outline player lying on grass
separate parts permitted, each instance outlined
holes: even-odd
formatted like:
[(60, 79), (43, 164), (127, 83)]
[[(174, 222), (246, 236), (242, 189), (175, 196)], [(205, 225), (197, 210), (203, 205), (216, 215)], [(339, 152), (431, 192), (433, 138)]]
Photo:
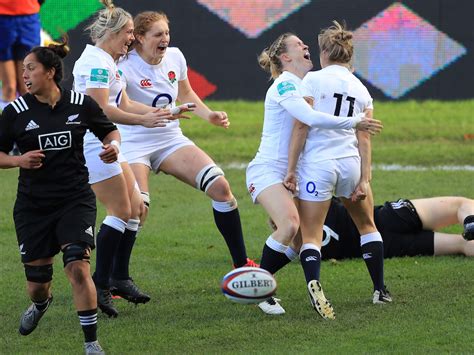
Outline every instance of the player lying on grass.
[[(462, 197), (454, 197), (448, 196), (409, 200), (404, 198), (373, 207), (376, 226), (381, 233), (384, 243), (384, 258), (423, 255), (457, 255), (474, 256), (474, 200)], [(325, 221), (322, 254), (322, 259), (340, 259), (360, 257), (362, 253), (359, 243), (359, 234), (347, 211), (338, 199), (333, 198)], [(463, 235), (438, 232), (442, 228), (460, 223), (464, 228)]]
[[(431, 198), (410, 200), (404, 199), (386, 203), (381, 206), (375, 206), (374, 210), (375, 222), (382, 235), (384, 243), (384, 258), (402, 256), (429, 255), (443, 255), (460, 254), (468, 256), (474, 256), (474, 217), (474, 200), (461, 197), (435, 197)], [(360, 256), (359, 235), (355, 226), (342, 204), (334, 198), (324, 225), (323, 259), (340, 259)], [(438, 232), (440, 229), (458, 223), (464, 226), (464, 233), (465, 239), (461, 235)]]

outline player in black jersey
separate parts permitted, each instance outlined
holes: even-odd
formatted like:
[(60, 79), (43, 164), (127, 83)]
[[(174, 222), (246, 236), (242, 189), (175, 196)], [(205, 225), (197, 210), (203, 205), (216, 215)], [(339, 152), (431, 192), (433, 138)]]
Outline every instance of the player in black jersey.
[[(114, 124), (109, 121), (96, 102), (86, 95), (63, 89), (59, 85), (63, 75), (62, 59), (67, 53), (66, 43), (44, 47), (37, 47), (31, 50), (24, 60), (23, 79), (29, 91), (6, 107), (0, 119), (0, 168), (20, 168), (17, 197), (13, 213), (21, 259), (25, 269), (28, 293), (33, 302), (22, 316), (19, 330), (22, 335), (28, 335), (34, 330), (52, 301), (51, 286), (53, 271), (53, 256), (62, 251), (65, 272), (72, 286), (75, 305), (85, 337), (85, 353), (99, 354), (104, 352), (97, 341), (97, 303), (95, 287), (90, 275), (90, 252), (94, 245), (94, 230), (96, 215), (95, 197), (88, 183), (88, 174), (83, 153), (83, 136), (88, 128), (103, 142), (103, 150), (100, 155), (103, 162), (112, 163), (117, 159), (120, 136)], [(7, 155), (15, 142), (23, 155), (17, 156)]]
[[(435, 197), (422, 199), (401, 199), (373, 207), (376, 226), (381, 233), (384, 244), (384, 258), (421, 255), (447, 255), (458, 254), (468, 256), (474, 256), (474, 200), (462, 197)], [(362, 253), (360, 245), (360, 234), (343, 205), (338, 199), (333, 198), (324, 226), (324, 232), (322, 248), (322, 259), (340, 259), (361, 257)], [(463, 235), (442, 233), (436, 230), (455, 224), (464, 225)]]

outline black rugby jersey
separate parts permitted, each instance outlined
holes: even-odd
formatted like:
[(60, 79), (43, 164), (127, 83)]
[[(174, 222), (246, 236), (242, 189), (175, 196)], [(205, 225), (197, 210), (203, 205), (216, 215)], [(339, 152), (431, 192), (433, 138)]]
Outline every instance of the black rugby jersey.
[(101, 141), (108, 133), (117, 129), (115, 125), (107, 118), (100, 107), (93, 99), (86, 95), (61, 88), (61, 98), (53, 108), (47, 104), (39, 102), (36, 97), (28, 93), (20, 97), (8, 105), (4, 110), (0, 119), (0, 150), (8, 154), (16, 143), (21, 153), (41, 149), (45, 156), (42, 166), (38, 169), (20, 169), (17, 199), (36, 207), (46, 206), (72, 198), (90, 189), (88, 182), (88, 173), (83, 152), (83, 137), (87, 129), (91, 130)]

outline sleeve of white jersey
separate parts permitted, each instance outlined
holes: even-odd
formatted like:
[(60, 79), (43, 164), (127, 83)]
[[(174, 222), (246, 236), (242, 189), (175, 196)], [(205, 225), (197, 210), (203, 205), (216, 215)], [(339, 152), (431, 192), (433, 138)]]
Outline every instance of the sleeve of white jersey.
[(298, 84), (292, 80), (286, 80), (278, 83), (276, 86), (275, 100), (277, 103), (281, 103), (282, 101), (292, 97), (300, 97), (301, 99), (301, 95), (299, 89)]
[(365, 96), (366, 98), (365, 109), (368, 109), (373, 110), (374, 108), (373, 103), (373, 99), (370, 94), (366, 87), (364, 85)]
[(361, 119), (357, 117), (342, 117), (330, 115), (325, 113), (313, 110), (309, 104), (300, 96), (295, 95), (286, 98), (279, 103), (291, 116), (309, 126), (313, 127), (329, 129), (352, 129)]
[(85, 82), (86, 89), (91, 88), (110, 88), (110, 77), (111, 73), (110, 68), (107, 67), (104, 62), (97, 58), (91, 58), (87, 63), (83, 63), (75, 72), (75, 76), (80, 76), (82, 82)]
[(188, 78), (187, 71), (187, 63), (185, 58), (182, 52), (178, 49), (177, 49), (179, 56), (180, 70), (179, 81), (185, 80)]

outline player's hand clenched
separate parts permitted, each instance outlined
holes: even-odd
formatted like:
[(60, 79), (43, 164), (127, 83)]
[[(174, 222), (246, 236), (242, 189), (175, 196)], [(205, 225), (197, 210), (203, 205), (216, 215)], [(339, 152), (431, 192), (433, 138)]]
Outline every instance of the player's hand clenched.
[(288, 172), (284, 179), (283, 184), (290, 192), (294, 194), (296, 192), (297, 184), (297, 178), (295, 173), (293, 172)]
[(115, 162), (118, 158), (119, 150), (118, 146), (117, 146), (113, 144), (105, 144), (102, 146), (103, 150), (99, 155), (99, 156), (104, 163), (109, 164)]
[(44, 153), (40, 150), (34, 150), (25, 153), (19, 156), (18, 157), (18, 165), (20, 168), (27, 169), (37, 169), (41, 167), (42, 165), (42, 161), (45, 157)]
[(208, 117), (209, 122), (217, 126), (220, 126), (227, 129), (229, 127), (230, 123), (226, 112), (220, 111), (211, 111)]
[(363, 200), (367, 197), (367, 193), (369, 190), (369, 182), (365, 181), (361, 181), (356, 187), (354, 191), (351, 195), (351, 202), (355, 202)]

